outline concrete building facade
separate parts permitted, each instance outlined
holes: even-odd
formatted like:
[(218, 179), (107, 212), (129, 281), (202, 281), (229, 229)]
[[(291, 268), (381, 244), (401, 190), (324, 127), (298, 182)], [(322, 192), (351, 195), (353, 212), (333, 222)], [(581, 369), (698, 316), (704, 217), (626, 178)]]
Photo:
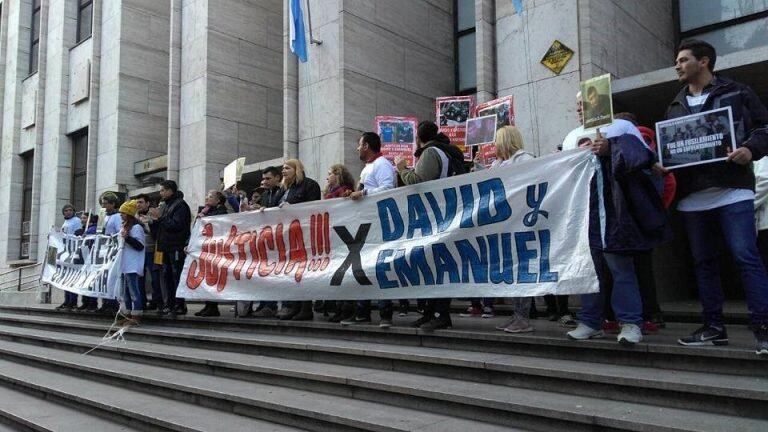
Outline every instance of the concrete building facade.
[[(192, 207), (202, 203), (205, 191), (218, 185), (222, 168), (237, 157), (246, 157), (248, 175), (257, 176), (261, 168), (295, 156), (304, 162), (309, 176), (322, 181), (329, 166), (342, 161), (355, 173), (363, 167), (354, 149), (360, 132), (373, 129), (374, 115), (405, 115), (434, 120), (434, 99), (439, 96), (472, 95), (480, 102), (513, 95), (516, 120), (529, 150), (539, 155), (550, 154), (577, 123), (574, 100), (580, 81), (606, 73), (612, 74), (616, 111), (634, 111), (645, 125), (658, 121), (678, 87), (672, 68), (677, 41), (689, 35), (711, 40), (722, 53), (717, 69), (753, 86), (765, 100), (768, 90), (758, 71), (768, 63), (768, 2), (661, 0), (523, 0), (519, 11), (512, 0), (304, 0), (305, 19), (318, 43), (309, 43), (309, 61), (301, 64), (289, 50), (288, 0), (2, 0), (0, 12), (0, 89), (2, 105), (0, 171), (0, 268), (41, 260), (49, 227), (61, 224), (60, 207), (69, 201), (84, 209), (98, 208), (98, 195), (109, 190), (129, 194), (155, 191), (160, 178), (176, 179)], [(573, 51), (573, 58), (556, 74), (540, 62), (555, 40)]]

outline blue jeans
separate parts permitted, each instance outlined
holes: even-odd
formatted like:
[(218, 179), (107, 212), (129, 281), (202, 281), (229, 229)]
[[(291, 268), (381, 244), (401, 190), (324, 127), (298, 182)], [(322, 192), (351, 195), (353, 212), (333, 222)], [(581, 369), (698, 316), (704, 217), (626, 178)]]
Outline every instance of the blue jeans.
[[(610, 300), (617, 319), (622, 324), (629, 324), (642, 325), (643, 321), (642, 314), (642, 304), (634, 266), (634, 259), (632, 255), (622, 255), (604, 252), (593, 249), (591, 252), (599, 280), (605, 281), (609, 271), (613, 281), (613, 288)], [(581, 323), (597, 331), (602, 326), (605, 297), (605, 290), (601, 288), (599, 293), (581, 295), (582, 308), (578, 314), (578, 318)]]
[(131, 314), (140, 315), (143, 311), (143, 301), (144, 295), (139, 285), (139, 277), (137, 273), (125, 273), (123, 276), (125, 285), (123, 312), (131, 311)]
[(64, 303), (70, 306), (75, 307), (77, 306), (78, 300), (78, 295), (75, 293), (67, 291), (65, 291), (64, 296)]
[(754, 201), (747, 200), (703, 212), (683, 212), (690, 246), (694, 261), (695, 275), (703, 310), (703, 320), (706, 325), (723, 326), (722, 308), (724, 299), (720, 281), (720, 271), (718, 263), (717, 232), (722, 233), (726, 246), (730, 252), (740, 273), (750, 314), (750, 323), (754, 325), (768, 324), (768, 277), (757, 247), (757, 237), (754, 216)]

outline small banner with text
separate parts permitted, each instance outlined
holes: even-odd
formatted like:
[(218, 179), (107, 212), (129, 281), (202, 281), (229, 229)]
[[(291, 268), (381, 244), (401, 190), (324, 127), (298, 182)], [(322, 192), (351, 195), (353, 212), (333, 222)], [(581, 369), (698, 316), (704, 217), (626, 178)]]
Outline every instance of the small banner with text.
[(48, 245), (45, 262), (42, 273), (42, 282), (57, 288), (81, 295), (109, 299), (116, 299), (120, 293), (120, 259), (122, 255), (121, 243), (118, 236), (93, 235), (81, 236), (69, 235), (56, 231), (51, 231), (48, 237)]

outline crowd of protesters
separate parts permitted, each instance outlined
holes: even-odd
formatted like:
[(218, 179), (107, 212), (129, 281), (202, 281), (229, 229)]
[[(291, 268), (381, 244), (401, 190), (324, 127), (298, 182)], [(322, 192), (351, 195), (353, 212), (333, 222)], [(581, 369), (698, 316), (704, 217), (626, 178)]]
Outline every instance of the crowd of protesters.
[[(674, 67), (683, 86), (666, 111), (667, 120), (727, 106), (732, 108), (736, 148), (725, 161), (682, 168), (673, 175), (658, 163), (654, 130), (639, 125), (633, 113), (617, 113), (613, 122), (588, 139), (582, 125), (566, 136), (560, 149), (589, 148), (594, 156), (595, 173), (591, 181), (589, 243), (599, 282), (599, 292), (581, 296), (581, 309), (575, 317), (570, 313), (567, 296), (545, 296), (547, 318), (571, 329), (566, 335), (573, 340), (585, 340), (616, 332), (618, 343), (633, 345), (665, 325), (656, 295), (652, 262), (653, 251), (672, 237), (667, 211), (675, 200), (682, 217), (693, 257), (695, 278), (703, 308), (703, 326), (677, 341), (684, 346), (729, 344), (723, 317), (723, 295), (720, 283), (717, 238), (723, 237), (743, 282), (758, 354), (768, 354), (768, 164), (762, 159), (768, 152), (768, 111), (750, 88), (714, 74), (716, 52), (707, 42), (693, 40), (681, 43)], [(355, 146), (364, 167), (357, 182), (344, 165), (333, 165), (328, 170), (324, 188), (306, 175), (302, 161), (288, 158), (282, 166), (263, 169), (261, 186), (253, 192), (250, 202), (236, 187), (228, 190), (211, 189), (196, 214), (197, 218), (279, 207), (323, 199), (364, 200), (368, 196), (400, 186), (435, 181), (484, 167), (464, 161), (464, 155), (432, 121), (422, 121), (416, 129), (417, 147), (414, 167), (408, 167), (405, 158), (386, 159), (381, 153), (381, 139), (375, 132), (363, 132)], [(140, 195), (119, 206), (116, 194), (106, 193), (100, 199), (106, 215), (104, 234), (118, 234), (125, 239), (126, 250), (122, 265), (126, 287), (122, 313), (135, 324), (145, 310), (174, 315), (187, 314), (185, 300), (175, 296), (194, 217), (174, 181), (161, 182), (161, 205), (151, 208), (149, 196)], [(325, 313), (329, 321), (347, 326), (372, 323), (370, 300), (313, 302), (309, 301), (273, 302), (237, 302), (236, 316), (300, 321), (314, 319), (315, 310)], [(526, 150), (519, 128), (507, 124), (496, 131), (496, 160), (488, 169), (511, 166), (535, 157)], [(422, 315), (410, 325), (428, 331), (452, 327), (449, 298), (419, 300), (416, 309)], [(532, 320), (538, 312), (531, 298), (506, 299), (513, 306), (510, 319), (496, 328), (508, 333), (534, 332)], [(97, 215), (82, 214), (80, 219), (69, 204), (62, 209), (65, 220), (62, 231), (77, 235), (95, 233)], [(78, 307), (76, 295), (67, 293), (62, 307), (109, 314), (117, 311), (118, 302), (105, 299), (97, 310), (96, 300), (85, 296)], [(462, 317), (487, 318), (495, 316), (494, 306), (502, 299), (475, 298)], [(378, 302), (380, 328), (393, 326), (394, 302), (386, 300)], [(197, 316), (220, 316), (219, 306), (208, 301)], [(399, 301), (398, 315), (407, 317), (411, 304), (405, 299)], [(577, 115), (582, 122), (582, 109), (591, 100), (577, 95)]]

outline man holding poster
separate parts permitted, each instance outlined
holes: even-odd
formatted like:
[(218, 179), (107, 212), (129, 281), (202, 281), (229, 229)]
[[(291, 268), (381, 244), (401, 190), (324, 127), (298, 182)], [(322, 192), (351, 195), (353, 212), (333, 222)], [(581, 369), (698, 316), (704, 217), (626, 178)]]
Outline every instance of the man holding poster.
[[(768, 111), (751, 88), (713, 74), (717, 53), (709, 43), (691, 39), (679, 45), (675, 68), (681, 83), (685, 84), (667, 109), (667, 119), (674, 119), (730, 106), (734, 128), (733, 137), (737, 148), (723, 161), (695, 165), (675, 170), (678, 186), (677, 192), (681, 199), (677, 207), (683, 214), (693, 256), (696, 279), (703, 308), (703, 326), (691, 334), (678, 340), (682, 346), (728, 345), (728, 338), (722, 315), (723, 295), (720, 283), (717, 242), (712, 230), (720, 231), (740, 272), (750, 313), (750, 323), (757, 341), (756, 353), (768, 355), (768, 277), (757, 248), (754, 214), (755, 178), (749, 163), (768, 154)], [(683, 136), (690, 131), (661, 131), (670, 136)]]

